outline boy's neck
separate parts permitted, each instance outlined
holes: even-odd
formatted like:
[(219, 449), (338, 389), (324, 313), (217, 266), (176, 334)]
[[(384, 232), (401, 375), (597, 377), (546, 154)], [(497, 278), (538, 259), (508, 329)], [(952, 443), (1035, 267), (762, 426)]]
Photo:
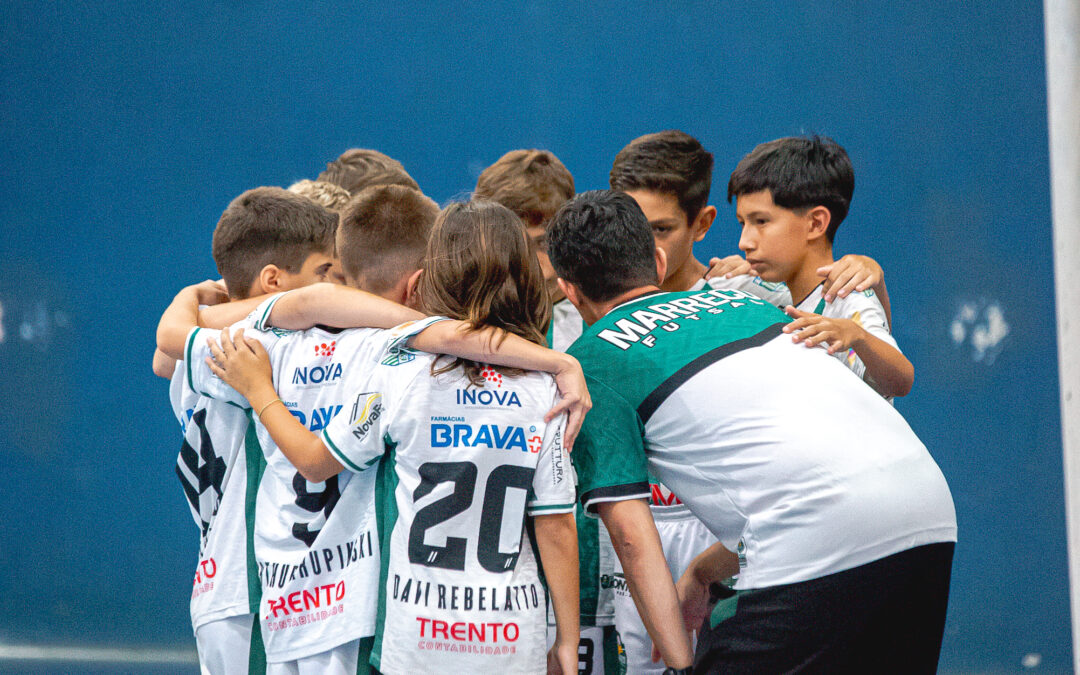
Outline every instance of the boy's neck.
[(793, 304), (800, 304), (824, 279), (816, 273), (818, 268), (834, 263), (831, 246), (818, 248), (811, 248), (807, 253), (799, 270), (789, 279), (785, 281), (791, 294)]
[(693, 285), (703, 278), (708, 269), (706, 266), (691, 255), (679, 269), (673, 271), (666, 276), (661, 285), (662, 290), (668, 292), (680, 292), (690, 290)]

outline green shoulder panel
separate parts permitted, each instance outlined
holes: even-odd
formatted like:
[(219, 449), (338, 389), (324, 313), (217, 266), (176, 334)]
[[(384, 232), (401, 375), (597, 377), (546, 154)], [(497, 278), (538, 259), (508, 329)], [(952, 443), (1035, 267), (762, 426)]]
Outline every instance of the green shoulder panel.
[(785, 314), (765, 301), (738, 290), (705, 290), (688, 292), (652, 294), (617, 308), (591, 326), (567, 351), (579, 360), (586, 374), (612, 388), (636, 408), (670, 378), (696, 359), (720, 347), (749, 339), (772, 327), (789, 321)]

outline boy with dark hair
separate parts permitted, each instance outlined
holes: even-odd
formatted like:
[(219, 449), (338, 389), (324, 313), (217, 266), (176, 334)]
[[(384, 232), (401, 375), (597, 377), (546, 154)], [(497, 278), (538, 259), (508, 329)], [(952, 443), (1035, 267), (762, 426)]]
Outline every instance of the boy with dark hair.
[(854, 187), (854, 172), (846, 151), (832, 140), (815, 136), (784, 138), (762, 144), (741, 160), (728, 181), (728, 201), (736, 200), (737, 217), (743, 229), (739, 245), (755, 272), (765, 281), (786, 283), (796, 304), (786, 312), (797, 320), (784, 330), (808, 347), (822, 344), (885, 397), (907, 395), (915, 377), (911, 363), (904, 357), (890, 333), (887, 313), (872, 288), (828, 302), (817, 269), (833, 264), (832, 243), (838, 227), (848, 213)]
[[(559, 289), (546, 250), (546, 225), (562, 205), (575, 195), (573, 175), (550, 150), (521, 149), (508, 152), (480, 174), (472, 199), (496, 201), (514, 212), (525, 225), (542, 270), (552, 304), (552, 316), (547, 329), (547, 343), (553, 350), (564, 351), (580, 336), (584, 326), (580, 315)], [(615, 555), (606, 531), (598, 520), (587, 518), (579, 505), (575, 513), (580, 553), (580, 615), (579, 672), (615, 675), (625, 670), (620, 667), (620, 641), (615, 629), (614, 601), (615, 591)], [(549, 631), (549, 641), (554, 641), (554, 631)]]
[(338, 245), (341, 267), (347, 284), (401, 302), (405, 300), (405, 281), (418, 270), (431, 230), (440, 209), (436, 203), (416, 189), (397, 185), (378, 185), (363, 189), (354, 195), (341, 214), (338, 235), (338, 242), (351, 242), (348, 246)]
[[(649, 634), (672, 673), (690, 673), (691, 647), (679, 620), (701, 630), (693, 672), (786, 672), (802, 668), (825, 672), (934, 672), (941, 643), (956, 530), (955, 513), (947, 484), (925, 448), (896, 411), (821, 350), (801, 349), (783, 334), (784, 314), (761, 299), (735, 289), (663, 293), (658, 286), (666, 271), (666, 255), (660, 246), (648, 251), (650, 225), (634, 201), (623, 193), (606, 191), (581, 194), (562, 208), (548, 227), (549, 252), (563, 290), (591, 326), (568, 352), (582, 362), (594, 404), (572, 453), (583, 506), (605, 520)], [(650, 472), (672, 488), (720, 541), (698, 557), (679, 581), (682, 613), (647, 504)], [(597, 285), (591, 278), (615, 252), (631, 256), (635, 272), (620, 282)], [(737, 572), (736, 596), (717, 605), (708, 625), (703, 622), (711, 589)]]
[(354, 148), (346, 151), (335, 160), (327, 164), (327, 168), (317, 176), (317, 180), (335, 184), (354, 194), (367, 187), (378, 185), (399, 185), (419, 190), (419, 185), (406, 171), (400, 162), (376, 150), (368, 149)]
[[(159, 352), (174, 367), (163, 373), (156, 354), (154, 371), (171, 377), (170, 398), (185, 435), (176, 468), (200, 533), (200, 550), (191, 599), (191, 620), (204, 673), (261, 673), (265, 666), (262, 641), (255, 615), (260, 599), (258, 580), (253, 572), (254, 556), (249, 526), (254, 519), (252, 498), (262, 474), (262, 456), (247, 452), (248, 419), (239, 409), (205, 398), (188, 385), (185, 376), (191, 362), (175, 361)], [(289, 290), (325, 279), (332, 262), (336, 216), (307, 199), (277, 188), (264, 187), (247, 191), (234, 199), (223, 213), (214, 232), (212, 249), (217, 266), (233, 299)], [(214, 282), (205, 282), (181, 292), (179, 298), (195, 307), (225, 300), (222, 286)], [(181, 341), (159, 340), (159, 348), (176, 359), (184, 356)]]

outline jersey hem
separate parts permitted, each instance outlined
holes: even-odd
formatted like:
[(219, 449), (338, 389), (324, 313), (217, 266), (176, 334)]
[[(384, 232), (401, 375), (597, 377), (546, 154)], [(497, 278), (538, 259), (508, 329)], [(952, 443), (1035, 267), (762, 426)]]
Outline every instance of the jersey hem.
[(651, 489), (647, 482), (643, 481), (634, 483), (601, 487), (592, 489), (582, 494), (581, 501), (584, 511), (590, 515), (595, 515), (594, 506), (599, 503), (637, 499), (649, 499), (651, 495)]
[[(955, 543), (957, 539), (957, 526), (943, 526), (904, 534), (883, 542), (876, 543), (872, 546), (854, 551), (841, 561), (815, 568), (803, 564), (775, 568), (756, 574), (748, 567), (743, 570), (735, 587), (738, 590), (752, 590), (808, 581), (845, 571), (921, 546), (939, 543)], [(758, 579), (763, 576), (767, 579)]]

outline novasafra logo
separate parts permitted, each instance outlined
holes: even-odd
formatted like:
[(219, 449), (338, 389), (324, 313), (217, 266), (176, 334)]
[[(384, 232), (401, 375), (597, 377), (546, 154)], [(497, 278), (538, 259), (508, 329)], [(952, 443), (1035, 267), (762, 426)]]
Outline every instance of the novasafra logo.
[(728, 308), (738, 308), (747, 304), (764, 305), (768, 303), (744, 292), (735, 290), (712, 290), (672, 299), (666, 302), (649, 305), (630, 313), (628, 317), (615, 321), (614, 327), (602, 330), (596, 336), (622, 350), (628, 349), (630, 345), (639, 342), (647, 347), (655, 346), (657, 336), (650, 334), (658, 328), (667, 332), (676, 332), (681, 326), (675, 319), (682, 319), (694, 321), (700, 320), (700, 313), (721, 314)]
[(485, 447), (493, 449), (518, 450), (525, 452), (539, 453), (542, 439), (536, 433), (536, 426), (530, 427), (529, 432), (534, 435), (527, 437), (525, 429), (517, 426), (502, 426), (494, 424), (471, 425), (467, 424), (431, 424), (431, 444), (432, 448), (453, 447)]
[(456, 390), (455, 401), (458, 405), (469, 406), (486, 406), (523, 407), (516, 391), (506, 391), (471, 388)]
[(377, 423), (381, 416), (381, 394), (367, 392), (358, 394), (353, 405), (350, 416), (350, 423), (352, 427), (352, 435), (359, 440), (363, 439)]
[(340, 379), (343, 373), (343, 369), (341, 363), (330, 363), (323, 365), (319, 365), (299, 367), (295, 369), (292, 379), (292, 384), (301, 387), (319, 386), (330, 383), (335, 382)]

